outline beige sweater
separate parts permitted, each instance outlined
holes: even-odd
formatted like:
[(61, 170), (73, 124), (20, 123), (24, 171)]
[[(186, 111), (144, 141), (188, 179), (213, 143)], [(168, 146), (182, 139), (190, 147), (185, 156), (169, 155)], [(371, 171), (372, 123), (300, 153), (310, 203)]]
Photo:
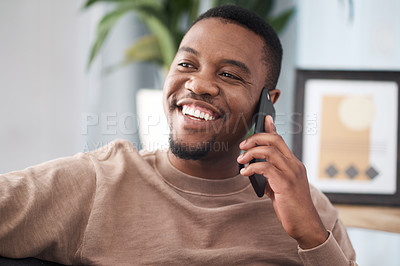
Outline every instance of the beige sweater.
[(354, 251), (336, 211), (325, 197), (316, 189), (311, 188), (314, 202), (327, 229), (332, 232), (326, 242), (311, 250), (300, 250), (296, 241), (288, 236), (277, 219), (270, 201), (267, 197), (260, 199), (255, 195), (247, 177), (239, 175), (222, 180), (207, 180), (187, 175), (177, 170), (170, 164), (165, 151), (150, 153), (138, 153), (129, 142), (118, 140), (96, 151), (48, 162), (23, 170), (0, 175), (0, 256), (11, 257), (35, 257), (65, 264), (126, 265), (299, 265), (351, 265), (355, 257)]

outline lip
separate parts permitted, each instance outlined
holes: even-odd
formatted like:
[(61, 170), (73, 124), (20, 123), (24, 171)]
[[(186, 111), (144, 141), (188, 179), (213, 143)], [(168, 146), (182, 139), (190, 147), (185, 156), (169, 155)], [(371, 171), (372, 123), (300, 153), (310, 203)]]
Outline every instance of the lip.
[(208, 110), (212, 112), (212, 116), (216, 117), (214, 118), (216, 119), (220, 118), (222, 115), (220, 111), (217, 108), (210, 104), (206, 102), (201, 101), (188, 98), (184, 98), (186, 99), (179, 100), (176, 104), (180, 110), (181, 112), (183, 104), (184, 105), (192, 105), (200, 107)]

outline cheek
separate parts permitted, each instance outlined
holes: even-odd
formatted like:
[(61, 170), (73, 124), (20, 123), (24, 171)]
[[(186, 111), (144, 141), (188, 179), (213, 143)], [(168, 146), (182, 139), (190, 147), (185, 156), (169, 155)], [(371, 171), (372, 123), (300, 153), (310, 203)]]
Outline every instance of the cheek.
[[(245, 100), (241, 101), (236, 98), (235, 100), (235, 104), (231, 106), (232, 111), (232, 115), (231, 120), (228, 125), (231, 130), (231, 134), (236, 135), (236, 134), (241, 137), (247, 134), (247, 133), (251, 128), (252, 124), (253, 108), (254, 103)], [(242, 99), (244, 98), (240, 98), (238, 99)]]
[(165, 80), (164, 83), (163, 91), (163, 95), (164, 109), (167, 108), (166, 104), (170, 103), (174, 93), (181, 88), (182, 81), (175, 75), (168, 75)]
[(164, 94), (163, 97), (167, 99), (171, 97), (171, 93), (172, 94), (181, 89), (184, 88), (184, 80), (185, 82), (183, 75), (175, 74), (171, 74), (170, 72), (166, 78), (164, 83), (163, 94)]
[(168, 122), (169, 122), (169, 114), (168, 116), (169, 109), (169, 105), (167, 99), (167, 93), (165, 89), (163, 89), (163, 96), (162, 100), (163, 108), (165, 116), (166, 117)]
[(250, 92), (252, 93), (247, 92), (245, 96), (244, 94), (241, 99), (243, 99), (240, 103), (241, 108), (243, 113), (246, 118), (246, 126), (251, 128), (253, 120), (253, 116), (256, 111), (257, 108), (260, 95), (258, 94), (262, 91), (255, 90)]
[(170, 115), (171, 109), (169, 108), (175, 104), (178, 97), (178, 95), (184, 88), (184, 83), (185, 81), (182, 75), (176, 74), (170, 72), (166, 78), (164, 83), (163, 92), (163, 101), (162, 99), (164, 112), (168, 122), (169, 124), (171, 119)]

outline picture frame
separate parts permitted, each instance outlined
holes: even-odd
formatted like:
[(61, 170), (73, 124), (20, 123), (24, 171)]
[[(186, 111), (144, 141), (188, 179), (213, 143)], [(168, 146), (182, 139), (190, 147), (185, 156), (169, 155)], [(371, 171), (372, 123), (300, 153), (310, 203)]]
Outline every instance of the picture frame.
[(400, 72), (387, 71), (303, 70), (298, 69), (296, 73), (296, 96), (293, 120), (293, 152), (306, 165), (309, 182), (325, 193), (332, 203), (392, 206), (400, 206), (400, 141), (399, 136), (400, 114)]

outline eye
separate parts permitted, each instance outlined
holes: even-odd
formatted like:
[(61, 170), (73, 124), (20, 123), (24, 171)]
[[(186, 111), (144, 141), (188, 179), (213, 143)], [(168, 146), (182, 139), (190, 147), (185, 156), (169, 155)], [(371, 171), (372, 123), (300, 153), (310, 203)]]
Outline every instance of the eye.
[(226, 72), (225, 72), (220, 75), (227, 78), (238, 80), (242, 80), (240, 78), (236, 76)]
[(177, 65), (185, 68), (193, 68), (194, 66), (188, 63), (184, 62), (180, 63)]

